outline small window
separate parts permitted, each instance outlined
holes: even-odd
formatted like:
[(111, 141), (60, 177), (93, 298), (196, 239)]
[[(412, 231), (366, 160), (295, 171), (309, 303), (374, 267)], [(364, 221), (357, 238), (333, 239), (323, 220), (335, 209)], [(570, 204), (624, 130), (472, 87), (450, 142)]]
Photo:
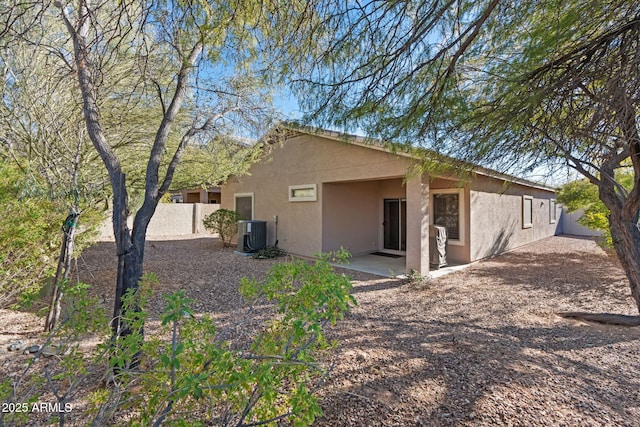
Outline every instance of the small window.
[(522, 196), (522, 222), (523, 220), (522, 228), (531, 228), (533, 225), (532, 219), (533, 217), (533, 197), (529, 196)]
[(554, 199), (550, 199), (550, 223), (556, 223), (557, 219), (556, 200)]
[(289, 186), (289, 201), (295, 202), (310, 201), (317, 201), (317, 188), (316, 184), (309, 184), (307, 185), (301, 185)]

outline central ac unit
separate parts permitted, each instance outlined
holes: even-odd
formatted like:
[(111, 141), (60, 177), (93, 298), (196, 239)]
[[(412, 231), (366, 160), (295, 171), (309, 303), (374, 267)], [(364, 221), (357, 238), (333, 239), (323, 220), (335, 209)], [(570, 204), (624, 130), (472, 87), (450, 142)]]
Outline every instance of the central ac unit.
[(238, 241), (237, 250), (240, 252), (249, 253), (256, 252), (262, 249), (266, 246), (266, 221), (258, 220), (242, 220), (238, 222)]

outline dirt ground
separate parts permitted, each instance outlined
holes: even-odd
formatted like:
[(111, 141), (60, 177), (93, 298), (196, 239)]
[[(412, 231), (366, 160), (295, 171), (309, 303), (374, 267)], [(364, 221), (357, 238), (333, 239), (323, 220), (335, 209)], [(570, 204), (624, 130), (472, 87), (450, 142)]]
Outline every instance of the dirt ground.
[[(339, 342), (337, 364), (320, 393), (324, 416), (316, 421), (316, 426), (640, 426), (640, 328), (602, 325), (561, 318), (558, 312), (577, 311), (637, 314), (624, 274), (615, 260), (607, 256), (592, 240), (558, 235), (471, 266), (465, 270), (420, 285), (344, 270), (354, 281), (354, 294), (359, 304), (328, 335)], [(244, 258), (225, 248), (214, 238), (149, 241), (146, 251), (146, 270), (158, 274), (157, 308), (162, 294), (182, 288), (195, 302), (196, 311), (212, 313), (222, 332), (234, 325), (234, 315), (243, 303), (236, 289), (240, 276), (262, 277), (273, 261)], [(28, 313), (0, 310), (0, 378), (14, 375), (27, 356), (6, 350), (8, 345), (19, 338), (27, 344), (38, 343), (41, 321)], [(87, 251), (77, 264), (81, 276), (108, 308), (112, 303), (112, 290), (115, 278), (114, 243), (102, 242)]]

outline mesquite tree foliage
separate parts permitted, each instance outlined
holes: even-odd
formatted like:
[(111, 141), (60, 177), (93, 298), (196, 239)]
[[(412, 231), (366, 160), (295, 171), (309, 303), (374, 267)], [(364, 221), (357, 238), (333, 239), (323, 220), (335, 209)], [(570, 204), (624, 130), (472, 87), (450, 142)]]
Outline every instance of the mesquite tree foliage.
[[(168, 190), (181, 157), (190, 142), (204, 143), (218, 135), (237, 131), (259, 133), (272, 117), (269, 103), (272, 89), (281, 68), (273, 67), (294, 43), (296, 33), (290, 26), (302, 28), (309, 14), (304, 3), (279, 1), (179, 1), (163, 0), (104, 2), (85, 0), (50, 2), (19, 2), (2, 6), (5, 25), (0, 28), (3, 44), (8, 49), (29, 49), (47, 54), (51, 62), (49, 72), (59, 77), (62, 84), (69, 84), (67, 77), (72, 75), (77, 92), (76, 102), (82, 115), (82, 128), (105, 167), (112, 192), (113, 227), (119, 262), (113, 325), (115, 337), (127, 333), (127, 326), (120, 323), (121, 297), (128, 289), (136, 289), (142, 274), (146, 229), (158, 203)], [(126, 220), (133, 210), (130, 202), (131, 180), (142, 190), (135, 216), (130, 230)]]
[[(599, 198), (610, 211), (609, 222), (614, 247), (629, 280), (632, 296), (640, 309), (640, 229), (637, 222), (640, 208), (640, 136), (638, 132), (638, 111), (640, 104), (640, 4), (628, 1), (553, 0), (537, 1), (404, 0), (398, 1), (365, 0), (332, 3), (321, 26), (315, 27), (313, 37), (323, 40), (325, 49), (301, 64), (297, 88), (314, 122), (367, 131), (369, 135), (412, 145), (421, 145), (445, 155), (510, 172), (527, 172), (541, 166), (565, 165), (576, 170), (599, 188)], [(626, 170), (632, 170), (633, 184), (628, 190), (619, 180)]]

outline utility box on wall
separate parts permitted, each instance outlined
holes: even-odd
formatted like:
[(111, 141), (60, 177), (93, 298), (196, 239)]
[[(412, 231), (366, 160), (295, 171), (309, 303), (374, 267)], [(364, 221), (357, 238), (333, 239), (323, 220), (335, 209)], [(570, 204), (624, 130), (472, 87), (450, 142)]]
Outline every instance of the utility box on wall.
[(258, 220), (242, 220), (238, 222), (238, 240), (237, 251), (247, 253), (256, 252), (262, 249), (266, 246), (266, 221)]

